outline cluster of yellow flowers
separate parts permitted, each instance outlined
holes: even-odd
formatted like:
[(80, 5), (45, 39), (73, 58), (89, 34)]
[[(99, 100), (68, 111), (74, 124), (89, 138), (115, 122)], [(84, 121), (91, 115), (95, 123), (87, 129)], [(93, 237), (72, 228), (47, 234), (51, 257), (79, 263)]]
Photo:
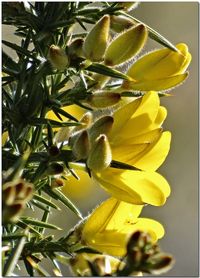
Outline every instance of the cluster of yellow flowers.
[[(110, 106), (112, 108), (98, 111), (98, 118), (88, 111), (80, 120), (81, 126), (70, 128), (66, 135), (66, 128), (59, 131), (56, 136), (57, 142), (64, 141), (68, 142), (68, 147), (72, 149), (75, 163), (84, 162), (89, 173), (112, 197), (108, 199), (95, 209), (90, 216), (86, 219), (81, 232), (81, 243), (108, 255), (117, 256), (125, 256), (127, 240), (133, 232), (139, 230), (147, 232), (152, 236), (152, 240), (156, 241), (164, 236), (164, 229), (162, 225), (153, 219), (139, 218), (143, 206), (147, 204), (158, 206), (163, 205), (170, 194), (170, 187), (166, 179), (156, 172), (166, 158), (170, 148), (171, 133), (163, 130), (162, 126), (167, 114), (166, 108), (160, 105), (159, 92), (170, 89), (184, 81), (188, 75), (186, 70), (191, 60), (191, 56), (185, 43), (176, 44), (177, 52), (167, 48), (153, 51), (141, 57), (130, 65), (126, 73), (127, 77), (117, 88), (110, 90), (104, 88), (110, 77), (92, 73), (91, 78), (96, 81), (99, 89), (86, 101), (94, 108)], [(110, 28), (118, 27), (124, 22), (122, 17), (104, 15), (95, 25), (83, 41), (81, 41), (77, 49), (78, 56), (87, 59), (89, 65), (93, 62), (98, 62), (112, 69), (132, 60), (143, 49), (148, 37), (148, 31), (144, 24), (139, 24), (131, 26), (109, 42)], [(70, 63), (70, 57), (58, 47), (54, 45), (50, 47), (49, 58), (53, 66), (62, 70)], [(123, 93), (137, 91), (142, 92), (142, 96), (131, 98), (123, 98)], [(60, 139), (65, 130), (66, 137)], [(73, 42), (69, 48), (72, 54)]]

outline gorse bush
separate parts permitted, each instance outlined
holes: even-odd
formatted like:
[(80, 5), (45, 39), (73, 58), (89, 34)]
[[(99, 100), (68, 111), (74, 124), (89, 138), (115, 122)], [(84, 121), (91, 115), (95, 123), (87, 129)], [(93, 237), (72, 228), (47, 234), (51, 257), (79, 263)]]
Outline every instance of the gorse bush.
[[(3, 44), (15, 52), (17, 58), (13, 58), (6, 52), (2, 52), (2, 130), (3, 138), (2, 155), (3, 161), (2, 210), (3, 229), (2, 242), (3, 276), (11, 276), (16, 274), (18, 264), (23, 262), (27, 273), (22, 275), (50, 276), (44, 268), (42, 260), (47, 259), (52, 263), (52, 274), (62, 276), (59, 264), (67, 265), (76, 276), (122, 276), (148, 274), (160, 274), (167, 271), (173, 263), (173, 258), (160, 250), (157, 241), (164, 236), (164, 227), (155, 220), (139, 216), (144, 206), (148, 205), (159, 206), (163, 205), (170, 194), (170, 187), (167, 180), (156, 171), (165, 160), (170, 148), (171, 132), (163, 130), (162, 126), (168, 112), (160, 103), (160, 97), (168, 96), (170, 90), (184, 81), (188, 75), (186, 71), (192, 58), (185, 43), (180, 43), (175, 46), (153, 29), (132, 16), (128, 13), (138, 5), (134, 2), (102, 2), (96, 3), (82, 2), (2, 2), (2, 18), (3, 24), (15, 26), (15, 34), (20, 40), (19, 44), (4, 40)], [(94, 180), (111, 196), (98, 206), (85, 219), (66, 193), (63, 185), (67, 186), (69, 176), (79, 180), (76, 170), (86, 172), (89, 177)], [(49, 215), (58, 211), (60, 202), (77, 216), (77, 225), (69, 231), (63, 231), (61, 238), (54, 240), (53, 231), (61, 229), (49, 220)], [(149, 38), (155, 40), (160, 48), (142, 56), (138, 55), (148, 42)], [(41, 220), (30, 216), (29, 211), (35, 208), (43, 213)], [(64, 218), (65, 210), (63, 206), (61, 214)]]

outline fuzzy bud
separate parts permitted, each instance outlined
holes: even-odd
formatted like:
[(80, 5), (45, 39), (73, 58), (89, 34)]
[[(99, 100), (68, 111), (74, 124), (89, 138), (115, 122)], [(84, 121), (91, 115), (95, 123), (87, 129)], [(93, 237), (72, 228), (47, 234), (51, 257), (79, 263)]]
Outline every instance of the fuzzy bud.
[(78, 57), (82, 57), (83, 55), (83, 48), (82, 50), (84, 40), (81, 38), (79, 38), (75, 40), (71, 42), (72, 43), (68, 46), (67, 51), (68, 54), (70, 58), (70, 60), (73, 60), (77, 58)]
[(110, 18), (107, 14), (99, 20), (88, 34), (85, 39), (85, 40), (83, 44), (83, 51), (87, 59), (89, 59), (92, 61), (102, 61), (107, 45), (108, 40), (109, 36), (110, 22)]
[(60, 143), (68, 140), (71, 132), (71, 128), (67, 127), (63, 127), (59, 129), (54, 138), (54, 139), (56, 143)]
[(49, 49), (49, 51), (48, 58), (51, 63), (53, 67), (59, 70), (63, 70), (69, 65), (69, 61), (68, 57), (65, 52), (63, 48), (62, 50), (59, 46), (53, 45), (51, 45)]
[(27, 202), (32, 198), (33, 194), (33, 184), (29, 183), (22, 179), (17, 179), (3, 184), (2, 194), (3, 208), (2, 216), (4, 224), (5, 223), (16, 222), (23, 211), (26, 203)]
[(112, 155), (110, 145), (106, 135), (102, 134), (96, 139), (92, 147), (87, 160), (87, 165), (89, 169), (96, 171), (100, 171), (108, 167), (110, 164), (112, 160)]
[(143, 47), (146, 41), (148, 35), (146, 27), (142, 24), (138, 24), (138, 25), (131, 28), (126, 31), (113, 40), (106, 50), (105, 57), (105, 64), (109, 66), (115, 66), (123, 63), (134, 57)]
[(148, 272), (152, 274), (159, 275), (160, 275), (170, 270), (174, 262), (173, 257), (169, 255), (164, 253), (159, 253), (152, 256), (146, 261), (147, 267), (146, 267)]
[(119, 16), (113, 15), (110, 17), (111, 21), (111, 29), (116, 32), (119, 33), (134, 26), (136, 23), (132, 20), (126, 17), (122, 16)]
[(87, 158), (89, 152), (90, 146), (89, 138), (88, 136), (88, 132), (85, 130), (84, 130), (80, 133), (79, 133), (73, 145), (72, 150), (73, 153), (76, 159), (78, 160)]
[(100, 92), (89, 96), (86, 101), (87, 101), (88, 104), (92, 106), (90, 107), (97, 108), (106, 108), (110, 106), (112, 106), (116, 104), (120, 101), (121, 97), (120, 94), (116, 93), (106, 92)]
[(112, 128), (114, 120), (113, 117), (109, 116), (106, 116), (99, 118), (92, 126), (89, 131), (90, 139), (92, 143), (100, 134), (103, 134), (108, 135)]

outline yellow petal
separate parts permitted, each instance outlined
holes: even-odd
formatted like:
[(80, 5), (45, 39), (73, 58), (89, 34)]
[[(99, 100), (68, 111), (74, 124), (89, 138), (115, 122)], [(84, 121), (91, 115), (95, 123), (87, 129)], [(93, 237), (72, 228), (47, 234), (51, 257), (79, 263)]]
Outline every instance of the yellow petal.
[(93, 177), (97, 180), (102, 187), (114, 197), (122, 201), (134, 204), (141, 205), (145, 203), (157, 206), (163, 205), (170, 193), (170, 188), (167, 182), (162, 176), (155, 172), (149, 172), (128, 170), (124, 170), (109, 168), (99, 173), (93, 173)]
[(155, 120), (155, 125), (158, 127), (160, 127), (163, 123), (166, 118), (167, 114), (167, 109), (165, 107), (161, 106), (160, 105), (158, 112), (158, 113)]
[[(148, 80), (160, 79), (164, 79), (169, 76), (176, 75), (184, 72), (186, 68), (190, 61), (189, 57), (186, 52), (187, 46), (183, 44), (176, 45), (180, 52), (175, 52), (166, 48), (160, 50), (154, 51), (146, 55), (141, 58), (129, 68), (127, 74), (134, 79), (139, 81)], [(182, 53), (183, 50), (183, 55)]]
[(156, 92), (151, 91), (147, 93), (142, 97), (133, 101), (133, 102), (126, 105), (118, 110), (113, 114), (114, 122), (112, 130), (109, 136), (110, 141), (112, 142), (114, 141), (119, 142), (120, 140), (124, 140), (128, 138), (142, 134), (149, 131), (148, 128), (154, 121), (158, 113), (159, 105), (160, 103), (159, 98)]
[(126, 247), (128, 239), (135, 231), (139, 230), (150, 233), (152, 237), (153, 241), (155, 241), (160, 238), (164, 235), (164, 230), (161, 224), (154, 220), (150, 219), (142, 218), (138, 218), (143, 206), (134, 205), (118, 201), (112, 197), (104, 202), (90, 215), (83, 228), (82, 235), (82, 240), (88, 245), (99, 251), (115, 256), (121, 256), (125, 255), (126, 251)]
[(166, 90), (176, 86), (183, 82), (188, 76), (188, 75), (187, 71), (186, 73), (161, 79), (143, 80), (136, 82), (125, 81), (122, 85), (122, 88), (127, 89), (128, 89), (143, 91), (157, 90), (156, 91)]
[(136, 230), (140, 230), (149, 233), (151, 235), (152, 239), (154, 242), (163, 237), (165, 232), (163, 226), (158, 222), (154, 220), (146, 218), (138, 218), (137, 222), (134, 225), (135, 232)]
[(143, 207), (142, 205), (134, 205), (123, 202), (121, 202), (118, 200), (114, 198), (110, 198), (105, 201), (98, 207), (97, 207), (89, 217), (84, 227), (83, 231), (83, 235), (87, 237), (90, 234), (96, 234), (97, 232), (101, 232), (105, 230), (105, 229), (116, 230), (121, 229), (121, 226), (126, 222), (130, 221), (135, 222), (141, 211)]
[(131, 145), (133, 144), (129, 144), (123, 143), (125, 144), (121, 144), (116, 147), (112, 147), (112, 158), (117, 161), (127, 163), (133, 165), (135, 158), (136, 156), (136, 159), (138, 155), (142, 153), (143, 154), (146, 149), (147, 147), (148, 149), (148, 143), (137, 144)]
[[(129, 145), (140, 144), (151, 143), (158, 139), (160, 137), (162, 130), (162, 128), (157, 128), (150, 131), (147, 131), (146, 133), (136, 136), (135, 137), (133, 133), (133, 137), (131, 137), (128, 139), (123, 141), (123, 145)], [(115, 146), (111, 149), (121, 147), (121, 143), (118, 147), (118, 145), (113, 145)]]
[(157, 170), (164, 161), (165, 160), (170, 148), (171, 137), (171, 133), (167, 131), (162, 133), (158, 141), (155, 141), (155, 143), (151, 144), (142, 152), (137, 155), (139, 156), (135, 158), (133, 164), (129, 162), (129, 163), (133, 165), (137, 168), (148, 171), (153, 171)]

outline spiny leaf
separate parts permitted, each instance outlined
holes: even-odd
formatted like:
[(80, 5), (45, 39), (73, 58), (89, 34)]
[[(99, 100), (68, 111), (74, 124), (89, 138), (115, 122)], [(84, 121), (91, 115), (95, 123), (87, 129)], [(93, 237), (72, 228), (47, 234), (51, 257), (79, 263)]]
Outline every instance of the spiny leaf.
[(178, 50), (173, 44), (160, 34), (152, 28), (146, 24), (134, 17), (133, 17), (130, 15), (123, 12), (120, 12), (120, 14), (130, 18), (137, 23), (140, 23), (145, 25), (149, 32), (149, 37), (156, 41), (162, 45), (176, 52), (178, 52)]
[(61, 202), (77, 215), (78, 217), (82, 219), (82, 217), (81, 213), (75, 205), (59, 190), (57, 189), (52, 190), (51, 188), (46, 186), (44, 189), (45, 192), (55, 199), (60, 201)]
[(36, 227), (48, 228), (50, 229), (61, 230), (61, 228), (59, 228), (59, 227), (52, 224), (47, 223), (42, 221), (36, 220), (31, 218), (21, 217), (21, 219), (24, 223), (32, 225)]
[(86, 69), (86, 70), (98, 73), (103, 75), (112, 77), (122, 79), (131, 81), (131, 78), (125, 74), (124, 74), (117, 70), (106, 66), (102, 64), (97, 63), (93, 63), (84, 69)]

